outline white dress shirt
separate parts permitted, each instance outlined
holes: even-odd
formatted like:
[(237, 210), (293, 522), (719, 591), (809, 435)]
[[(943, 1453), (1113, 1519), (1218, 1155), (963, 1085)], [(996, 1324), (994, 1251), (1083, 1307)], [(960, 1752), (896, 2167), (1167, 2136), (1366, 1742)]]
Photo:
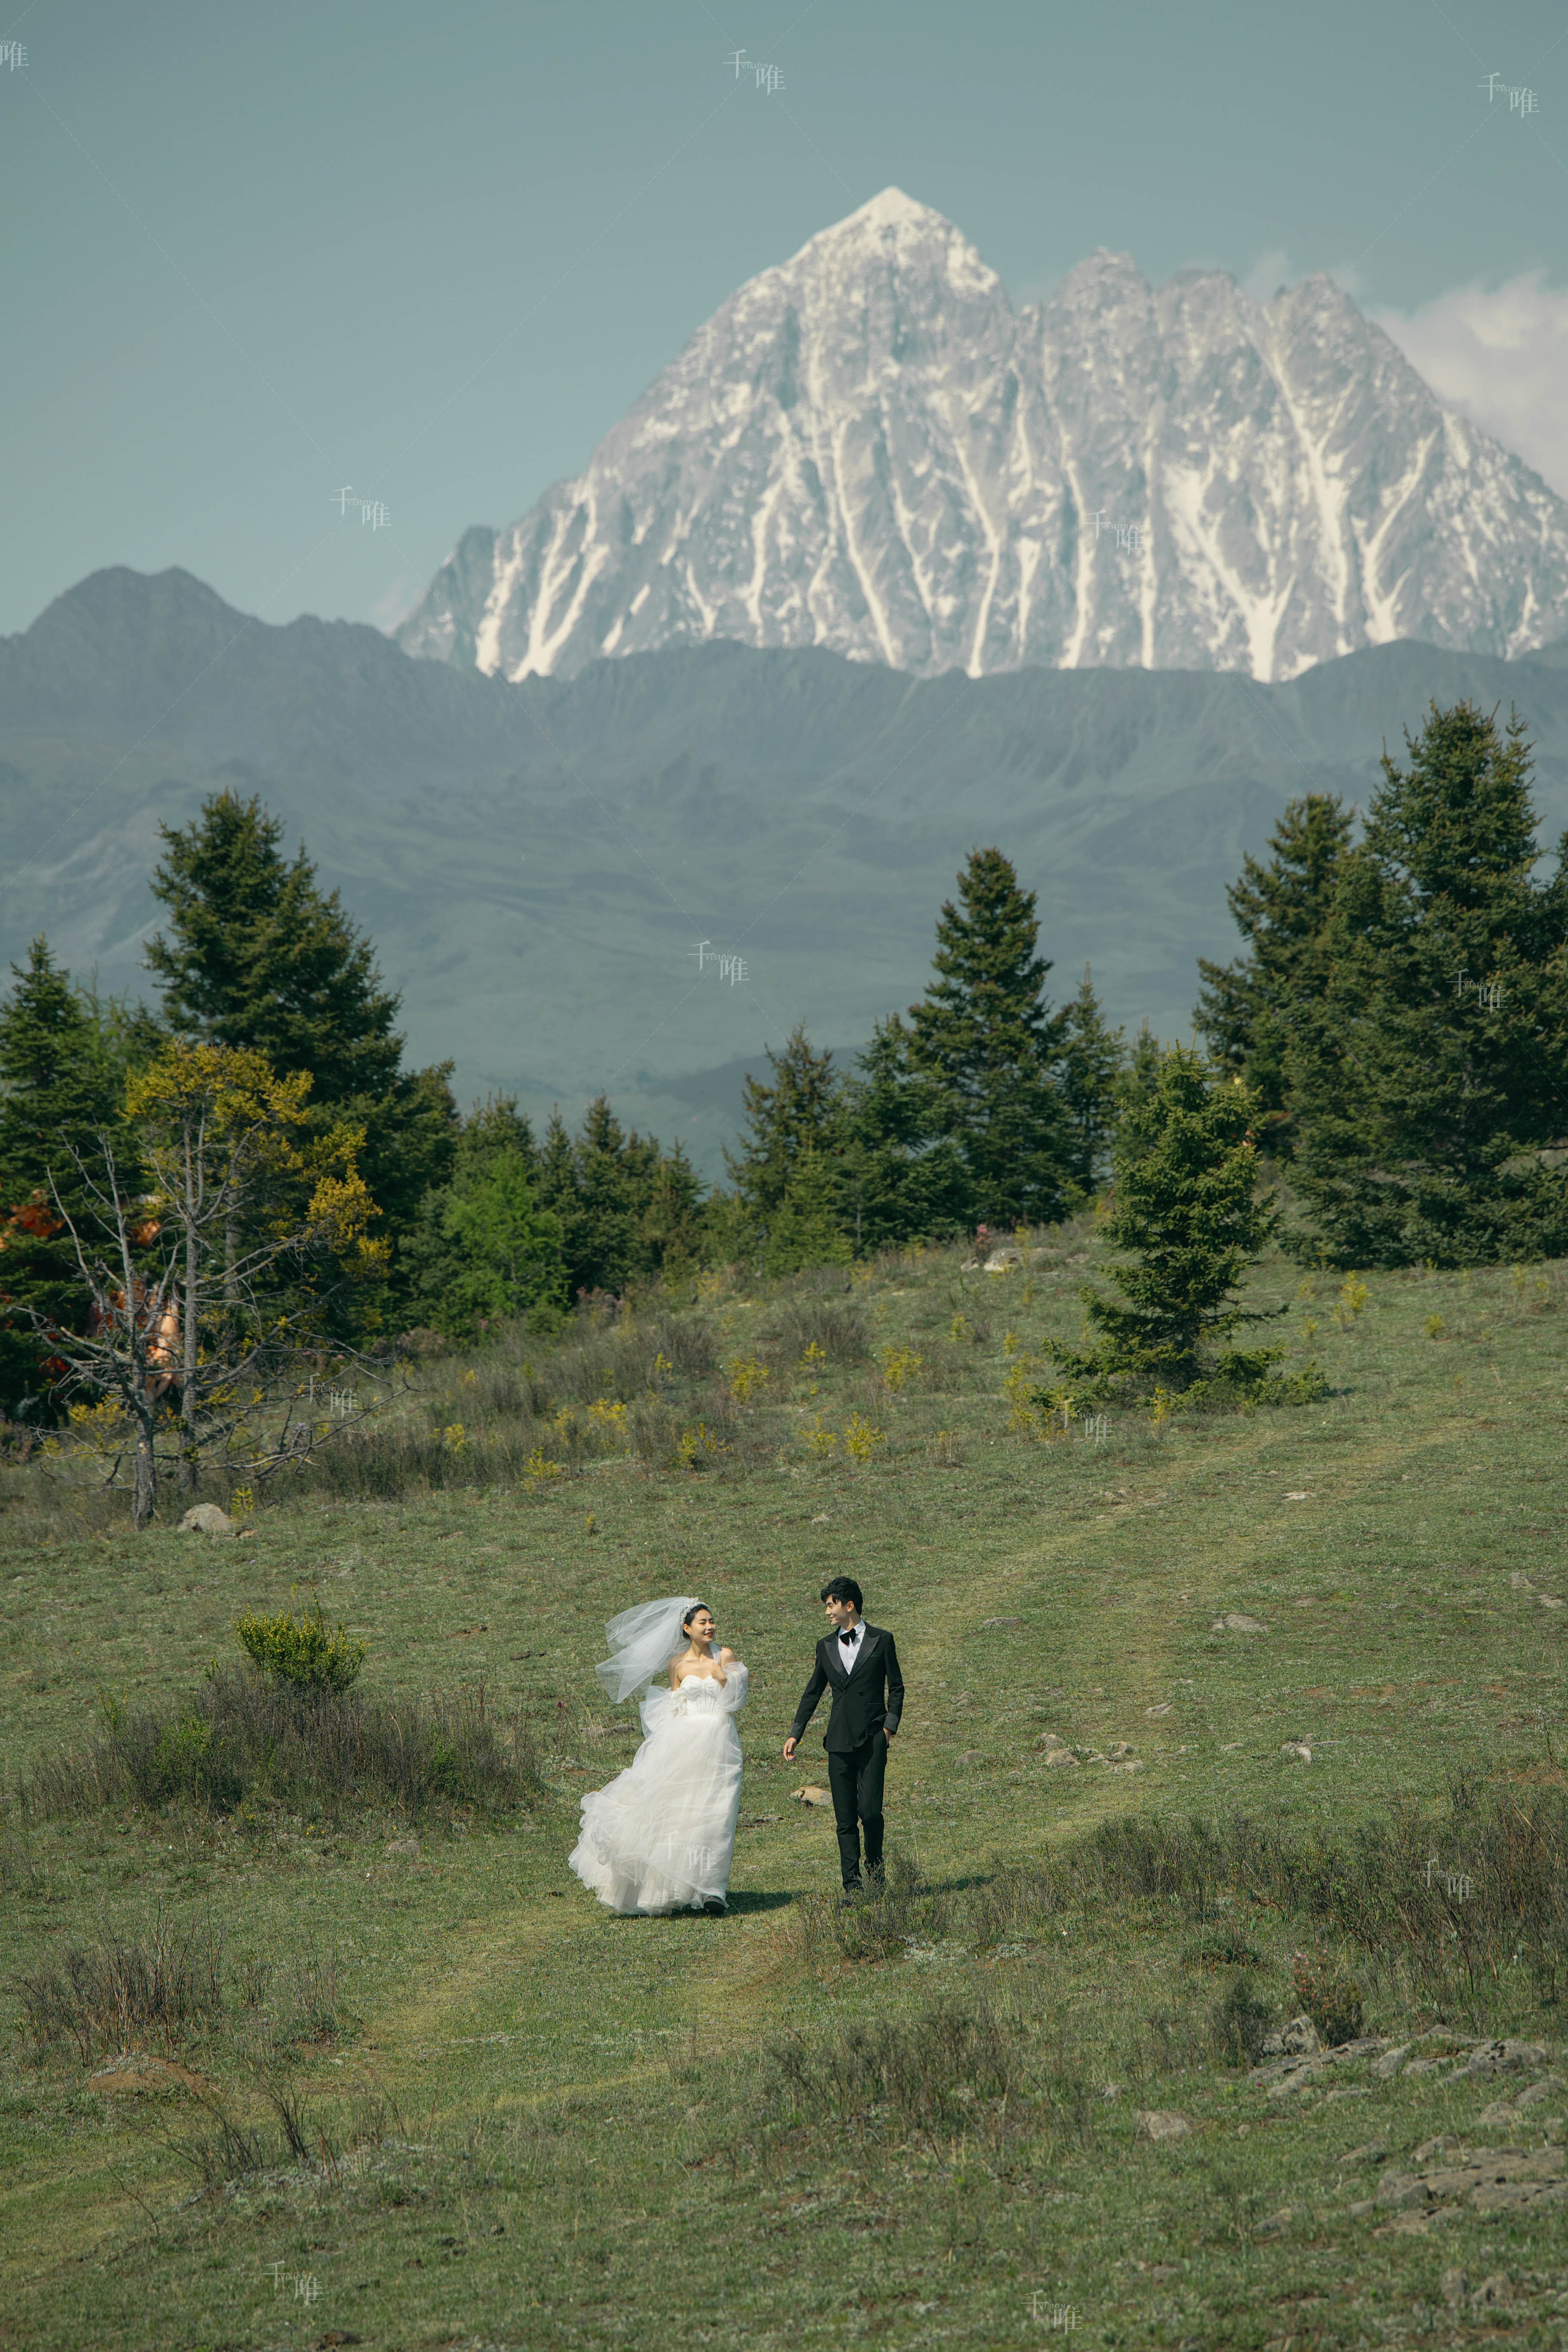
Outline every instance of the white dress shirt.
[(857, 1621), (852, 1630), (852, 1643), (845, 1643), (840, 1633), (836, 1633), (834, 1639), (841, 1666), (847, 1676), (852, 1674), (864, 1644), (866, 1628), (863, 1621)]

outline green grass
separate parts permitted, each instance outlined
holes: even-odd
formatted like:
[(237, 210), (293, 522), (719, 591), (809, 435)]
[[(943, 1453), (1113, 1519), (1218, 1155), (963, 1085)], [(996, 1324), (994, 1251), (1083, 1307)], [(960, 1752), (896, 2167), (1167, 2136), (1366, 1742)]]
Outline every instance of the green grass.
[[(1296, 1954), (1355, 1975), (1370, 2034), (1506, 2032), (1564, 2050), (1562, 1993), (1490, 1885), (1487, 1933), (1358, 1938), (1352, 1893), (1415, 1875), (1428, 1832), (1444, 1867), (1503, 1868), (1490, 1822), (1563, 1797), (1564, 1598), (1564, 1272), (1372, 1278), (1369, 1304), (1342, 1328), (1337, 1283), (1270, 1262), (1258, 1280), (1301, 1361), (1305, 1318), (1333, 1392), (1321, 1407), (1169, 1423), (1113, 1410), (1105, 1444), (1015, 1430), (1003, 1384), (1016, 1354), (1075, 1331), (1091, 1228), (1056, 1233), (1028, 1276), (963, 1274), (957, 1250), (883, 1263), (855, 1287), (871, 1346), (921, 1355), (891, 1392), (869, 1360), (798, 1364), (813, 1286), (710, 1287), (658, 1379), (613, 1333), (433, 1364), (374, 1438), (358, 1494), (322, 1460), (234, 1542), (130, 1529), (19, 1467), (0, 1473), (6, 1822), (0, 1837), (0, 2341), (27, 2346), (518, 2345), (1019, 2346), (1066, 2336), (1082, 2345), (1270, 2347), (1565, 2340), (1568, 2260), (1562, 2204), (1428, 2221), (1367, 2200), (1381, 2176), (1427, 2142), (1539, 2147), (1568, 2095), (1508, 2125), (1479, 2120), (1510, 2083), (1373, 2074), (1366, 2059), (1277, 2100), (1228, 2058), (1216, 2013), (1240, 1978), (1278, 2024), (1297, 2011)], [(311, 1587), (368, 1652), (357, 1690), (378, 1706), (483, 1692), (498, 1720), (522, 1717), (543, 1764), (543, 1794), (500, 1811), (249, 1801), (230, 1814), (110, 1802), (44, 1816), (15, 1797), (100, 1730), (100, 1689), (132, 1709), (178, 1708), (247, 1611), (296, 1610)], [(609, 1614), (657, 1591), (699, 1591), (753, 1672), (733, 1911), (727, 1919), (614, 1920), (565, 1871), (578, 1799), (632, 1753), (591, 1678)], [(789, 1798), (825, 1771), (814, 1732), (793, 1769), (778, 1755), (820, 1625), (816, 1587), (848, 1568), (899, 1638), (910, 1694), (888, 1789), (901, 1885), (863, 1927), (835, 1911), (832, 1818)], [(27, 2033), (22, 1979), (161, 1931), (219, 1953), (220, 1996), (141, 2031), (140, 2058)], [(1243, 1814), (1275, 1841), (1283, 1875), (1107, 1861), (1106, 1824)], [(584, 1433), (587, 1401), (631, 1387), (626, 1422)], [(1139, 2111), (1180, 2111), (1189, 2132), (1158, 2144), (1137, 2133)], [(1310, 1855), (1331, 1847), (1329, 1909), (1305, 1908)], [(856, 1467), (841, 1438), (853, 1412), (884, 1435)], [(1389, 1824), (1373, 1878), (1353, 1879), (1358, 1836)], [(679, 1434), (702, 1423), (721, 1448), (679, 1467)], [(713, 1362), (766, 1369), (743, 1404)], [(1048, 1766), (1046, 1733), (1100, 1761)]]

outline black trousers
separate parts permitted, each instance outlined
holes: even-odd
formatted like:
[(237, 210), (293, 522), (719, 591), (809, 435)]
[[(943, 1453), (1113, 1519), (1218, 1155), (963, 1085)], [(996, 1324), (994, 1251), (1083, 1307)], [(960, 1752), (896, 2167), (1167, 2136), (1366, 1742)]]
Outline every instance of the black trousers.
[(860, 1832), (864, 1830), (865, 1863), (868, 1874), (881, 1874), (884, 1832), (883, 1790), (889, 1741), (880, 1725), (868, 1741), (852, 1751), (827, 1751), (829, 1785), (834, 1806), (844, 1886), (849, 1888), (861, 1884)]

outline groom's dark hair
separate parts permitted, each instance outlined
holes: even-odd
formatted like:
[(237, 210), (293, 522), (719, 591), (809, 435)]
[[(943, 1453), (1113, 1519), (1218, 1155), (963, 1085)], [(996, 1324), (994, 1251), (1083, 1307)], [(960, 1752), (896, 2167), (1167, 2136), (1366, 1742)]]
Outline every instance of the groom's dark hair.
[(863, 1613), (863, 1598), (861, 1589), (853, 1578), (840, 1576), (830, 1580), (821, 1590), (819, 1597), (824, 1603), (831, 1599), (853, 1606), (858, 1613)]

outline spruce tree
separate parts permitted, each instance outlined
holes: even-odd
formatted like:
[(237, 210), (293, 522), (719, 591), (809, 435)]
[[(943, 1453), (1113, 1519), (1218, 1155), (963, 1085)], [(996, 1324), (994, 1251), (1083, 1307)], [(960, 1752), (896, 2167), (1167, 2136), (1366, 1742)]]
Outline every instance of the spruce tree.
[(1068, 1177), (1079, 1197), (1091, 1197), (1110, 1174), (1112, 1142), (1121, 1112), (1120, 1085), (1129, 1059), (1122, 1029), (1110, 1029), (1093, 990), (1090, 968), (1086, 964), (1081, 988), (1064, 1008), (1060, 1058), (1057, 1078), (1065, 1118)]
[(835, 1154), (841, 1141), (842, 1083), (831, 1051), (813, 1052), (804, 1024), (795, 1025), (779, 1055), (768, 1050), (772, 1083), (747, 1074), (743, 1085), (743, 1125), (739, 1153), (725, 1152), (726, 1166), (749, 1220), (761, 1232), (780, 1211), (800, 1160), (808, 1149), (826, 1159)]
[(169, 934), (150, 940), (144, 960), (162, 981), (165, 1018), (182, 1034), (261, 1051), (279, 1073), (311, 1072), (313, 1101), (325, 1105), (384, 1097), (399, 1074), (403, 1040), (394, 1031), (399, 1000), (382, 986), (373, 950), (342, 909), (338, 892), (323, 893), (303, 848), (290, 864), (281, 854), (282, 825), (259, 803), (226, 791), (208, 799), (189, 827), (161, 826), (165, 851), (150, 886), (169, 914)]
[(1432, 712), (1402, 768), (1385, 753), (1362, 847), (1345, 857), (1322, 947), (1324, 986), (1297, 1018), (1287, 1063), (1300, 1137), (1293, 1179), (1312, 1217), (1300, 1245), (1352, 1265), (1420, 1263), (1458, 1265), (1568, 1251), (1568, 1176), (1554, 1162), (1568, 1129), (1568, 962), (1563, 945), (1568, 887), (1561, 849), (1556, 877), (1543, 887), (1534, 882), (1536, 814), (1530, 797), (1531, 751), (1517, 715), (1500, 732), (1495, 717), (1464, 702)]
[(972, 1222), (969, 1173), (961, 1149), (944, 1130), (943, 1100), (940, 1086), (910, 1063), (909, 1033), (896, 1014), (877, 1024), (842, 1094), (839, 1129), (842, 1139), (838, 1162), (837, 1213), (857, 1255), (915, 1240), (949, 1235)]
[(538, 1188), (541, 1203), (559, 1219), (571, 1296), (597, 1291), (623, 1294), (629, 1284), (685, 1274), (696, 1263), (702, 1244), (701, 1184), (681, 1146), (666, 1154), (656, 1138), (626, 1131), (602, 1096), (590, 1107), (578, 1137), (574, 1140), (557, 1112), (552, 1114), (539, 1157)]
[(942, 1089), (945, 1130), (963, 1150), (976, 1213), (993, 1224), (1051, 1222), (1062, 1214), (1072, 1152), (1062, 1102), (1051, 1076), (1064, 1042), (1065, 1021), (1047, 1013), (1043, 983), (1050, 964), (1038, 956), (1035, 894), (1021, 890), (1015, 869), (999, 848), (973, 850), (959, 880), (959, 905), (945, 901), (938, 919), (934, 978), (922, 1000), (910, 1008), (911, 1060)]
[(46, 1397), (50, 1384), (45, 1363), (49, 1352), (22, 1314), (30, 1309), (68, 1329), (80, 1328), (89, 1306), (60, 1206), (89, 1241), (98, 1228), (90, 1183), (104, 1181), (103, 1137), (134, 1167), (134, 1152), (127, 1152), (123, 1111), (125, 1059), (89, 1001), (76, 991), (40, 936), (23, 964), (12, 966), (13, 987), (0, 1012), (0, 1412), (15, 1415)]
[(1226, 967), (1200, 958), (1199, 970), (1205, 983), (1194, 1019), (1212, 1055), (1242, 1078), (1259, 1098), (1262, 1137), (1268, 1150), (1286, 1152), (1294, 1146), (1287, 1071), (1289, 1040), (1304, 1006), (1321, 993), (1326, 979), (1321, 945), (1350, 840), (1352, 816), (1333, 795), (1310, 793), (1289, 803), (1269, 840), (1270, 856), (1266, 864), (1246, 856), (1241, 877), (1226, 890), (1229, 909), (1247, 944), (1247, 953)]
[(1126, 1259), (1106, 1270), (1121, 1298), (1087, 1287), (1081, 1294), (1089, 1321), (1101, 1336), (1092, 1349), (1054, 1349), (1055, 1359), (1072, 1375), (1092, 1381), (1102, 1394), (1160, 1389), (1187, 1395), (1197, 1388), (1267, 1394), (1279, 1349), (1244, 1352), (1224, 1345), (1239, 1328), (1271, 1318), (1269, 1313), (1243, 1307), (1236, 1295), (1247, 1267), (1261, 1255), (1277, 1227), (1278, 1210), (1257, 1197), (1256, 1099), (1239, 1080), (1211, 1070), (1194, 1050), (1175, 1046), (1162, 1057), (1157, 1087), (1128, 1118), (1117, 1145), (1114, 1195), (1105, 1237)]
[(763, 1252), (763, 1271), (779, 1276), (816, 1265), (847, 1264), (853, 1254), (845, 1228), (841, 1185), (834, 1164), (808, 1141), (795, 1163), (784, 1197), (773, 1215)]
[(290, 862), (281, 853), (283, 827), (259, 803), (226, 791), (210, 798), (189, 827), (162, 827), (165, 851), (151, 887), (169, 915), (168, 933), (150, 941), (145, 961), (163, 982), (164, 1016), (183, 1034), (262, 1052), (279, 1073), (310, 1072), (312, 1116), (321, 1122), (350, 1115), (364, 1128), (360, 1168), (381, 1211), (392, 1252), (392, 1301), (409, 1304), (402, 1250), (415, 1229), (424, 1194), (451, 1179), (459, 1119), (450, 1088), (450, 1062), (411, 1073), (401, 1069), (402, 1039), (395, 1028), (399, 999), (383, 986), (373, 949), (345, 913), (337, 892), (324, 893), (303, 847)]

